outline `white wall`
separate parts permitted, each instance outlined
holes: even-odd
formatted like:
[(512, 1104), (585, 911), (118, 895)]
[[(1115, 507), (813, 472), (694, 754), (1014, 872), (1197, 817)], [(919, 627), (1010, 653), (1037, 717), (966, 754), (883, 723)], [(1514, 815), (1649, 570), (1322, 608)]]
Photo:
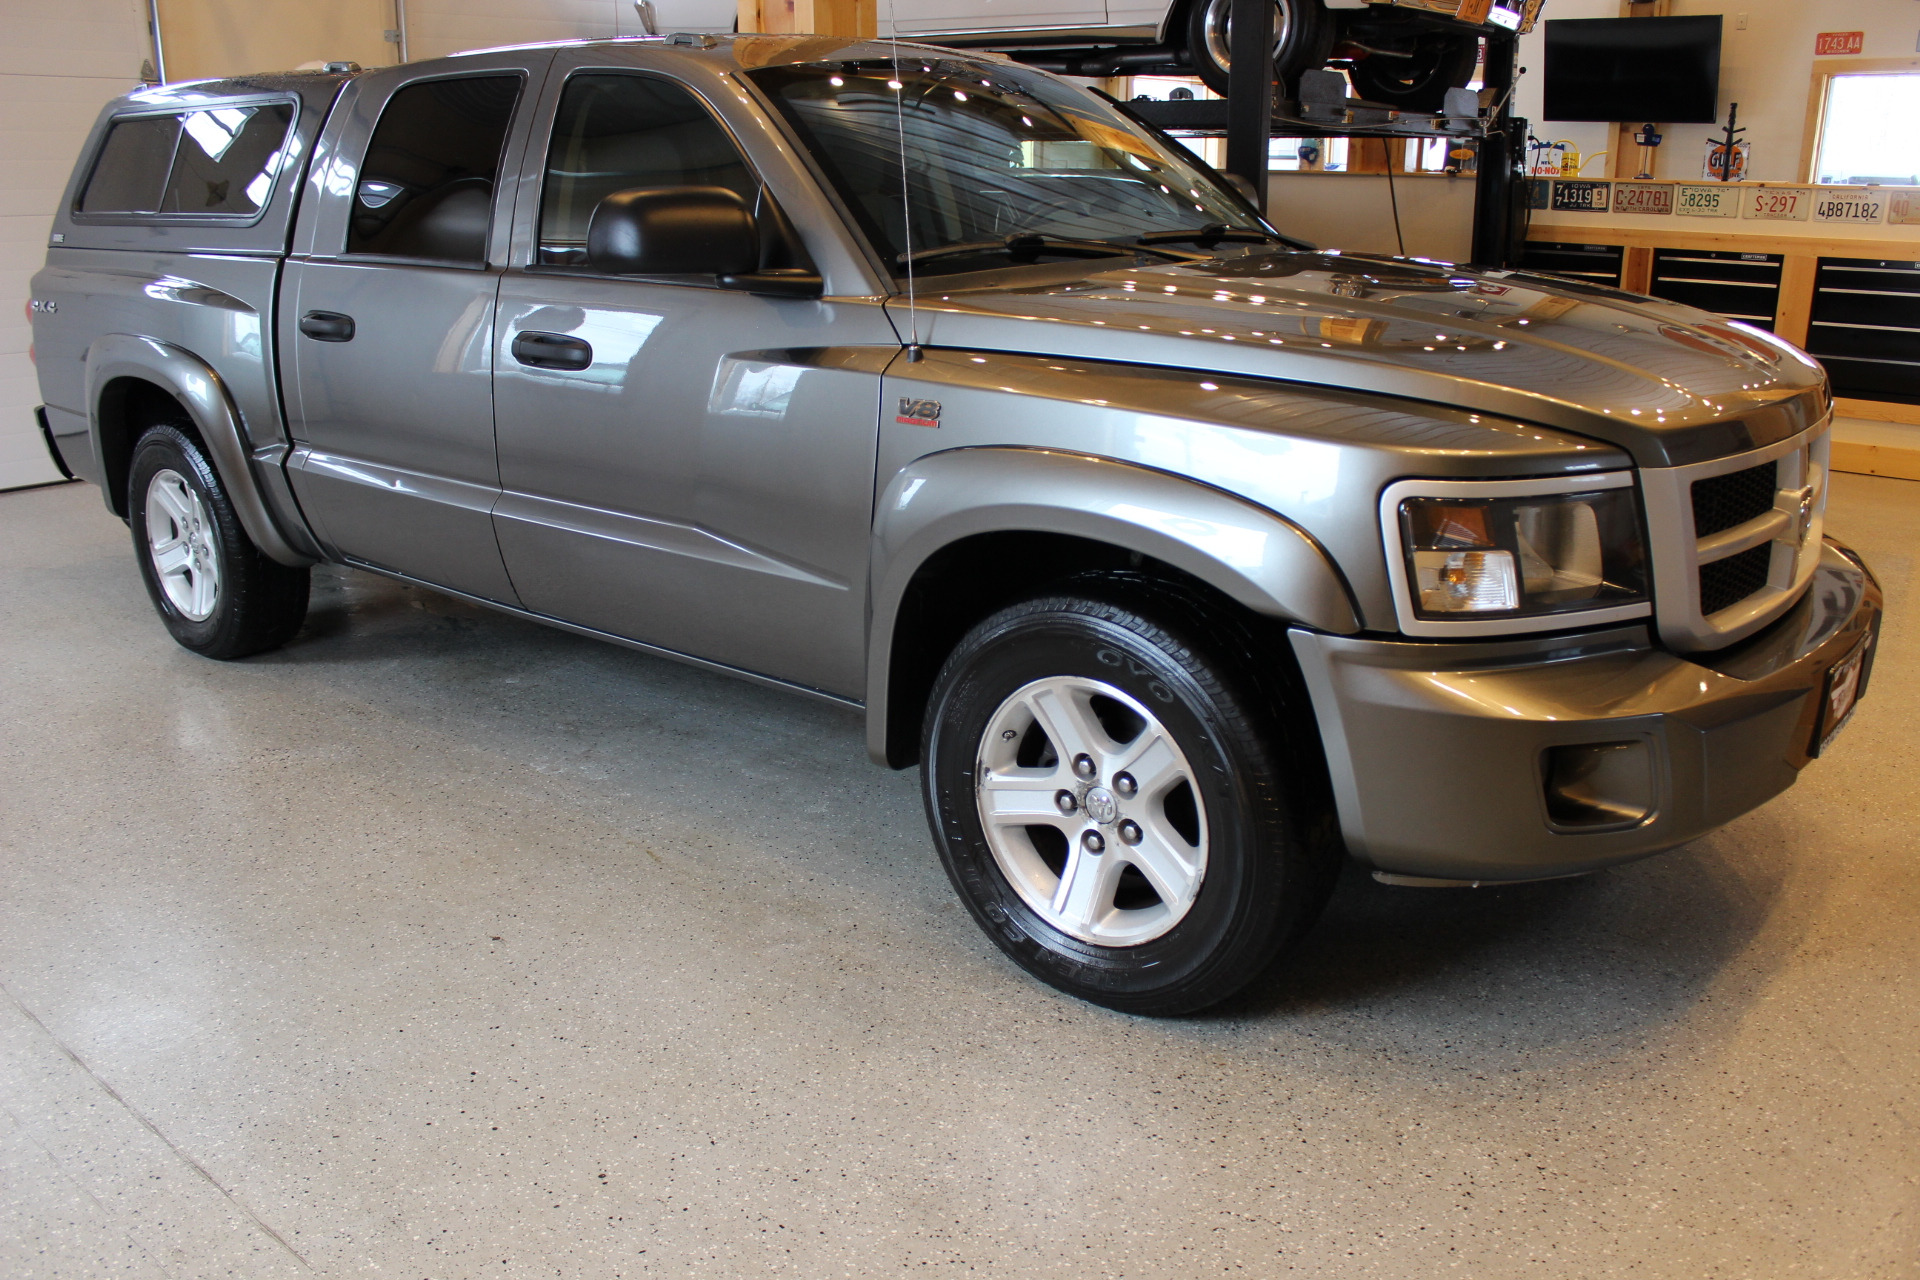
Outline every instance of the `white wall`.
[(133, 87), (149, 50), (142, 0), (67, 0), (56, 6), (40, 0), (0, 0), (0, 173), (6, 176), (0, 184), (0, 489), (59, 480), (31, 413), (41, 401), (29, 356), (30, 334), (24, 311), (31, 276), (42, 265), (53, 214), (86, 134), (103, 103)]
[[(1739, 103), (1741, 122), (1753, 147), (1749, 176), (1754, 180), (1804, 182), (1800, 161), (1816, 34), (1827, 31), (1864, 31), (1864, 58), (1914, 57), (1920, 45), (1920, 5), (1913, 0), (1673, 0), (1674, 16), (1722, 15), (1726, 16), (1720, 106), (1722, 123), (1730, 103)], [(1577, 143), (1584, 157), (1611, 146), (1611, 130), (1607, 124), (1555, 123), (1541, 119), (1545, 32), (1538, 29), (1522, 41), (1520, 65), (1530, 69), (1516, 96), (1516, 112), (1534, 122), (1534, 133), (1548, 141), (1566, 138)], [(1655, 177), (1699, 179), (1710, 125), (1675, 125), (1667, 129)], [(1620, 0), (1546, 0), (1544, 18), (1620, 17)], [(1605, 161), (1586, 167), (1587, 177), (1608, 177)], [(1740, 15), (1746, 16), (1747, 29), (1739, 29)]]
[(1392, 193), (1385, 175), (1273, 172), (1269, 177), (1269, 216), (1280, 229), (1328, 249), (1391, 254), (1399, 253), (1391, 196), (1397, 193), (1406, 254), (1452, 262), (1465, 262), (1471, 257), (1476, 181), (1473, 177), (1396, 177)]

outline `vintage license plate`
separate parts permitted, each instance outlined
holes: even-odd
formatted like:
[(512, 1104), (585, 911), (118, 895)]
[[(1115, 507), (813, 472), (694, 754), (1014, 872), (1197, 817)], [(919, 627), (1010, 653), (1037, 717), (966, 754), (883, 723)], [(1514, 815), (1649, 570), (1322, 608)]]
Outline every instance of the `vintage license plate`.
[(1812, 754), (1817, 757), (1825, 753), (1849, 723), (1865, 690), (1878, 637), (1879, 621), (1876, 617), (1873, 629), (1865, 639), (1829, 670), (1824, 686), (1821, 718)]
[(1890, 192), (1888, 196), (1888, 222), (1892, 225), (1920, 225), (1920, 192), (1910, 190)]
[(1552, 208), (1556, 211), (1606, 212), (1610, 209), (1612, 184), (1608, 182), (1580, 181), (1554, 181), (1553, 186)]
[(1886, 202), (1880, 194), (1848, 194), (1817, 197), (1814, 203), (1814, 221), (1825, 223), (1876, 224), (1884, 221)]
[(1813, 201), (1812, 188), (1747, 188), (1751, 195), (1743, 214), (1748, 219), (1804, 221), (1808, 219)]
[(1740, 213), (1740, 197), (1747, 189), (1725, 186), (1684, 185), (1678, 189), (1675, 211), (1679, 216), (1734, 218)]
[(1674, 188), (1670, 185), (1651, 183), (1620, 183), (1615, 186), (1613, 209), (1615, 213), (1658, 215), (1670, 215), (1673, 211)]

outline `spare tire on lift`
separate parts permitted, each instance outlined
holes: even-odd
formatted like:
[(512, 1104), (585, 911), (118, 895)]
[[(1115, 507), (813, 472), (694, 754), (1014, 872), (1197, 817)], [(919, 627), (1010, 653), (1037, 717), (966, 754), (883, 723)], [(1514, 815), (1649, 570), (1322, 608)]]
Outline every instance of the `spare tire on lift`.
[[(1320, 0), (1272, 0), (1275, 8), (1273, 72), (1283, 96), (1296, 96), (1300, 73), (1321, 67), (1333, 48), (1334, 22)], [(1231, 0), (1193, 0), (1188, 16), (1187, 46), (1199, 77), (1215, 92), (1226, 96), (1231, 56)]]
[(1479, 38), (1471, 34), (1431, 33), (1421, 36), (1406, 57), (1377, 52), (1355, 61), (1351, 73), (1354, 90), (1364, 99), (1415, 112), (1441, 111), (1447, 90), (1467, 86), (1479, 61)]

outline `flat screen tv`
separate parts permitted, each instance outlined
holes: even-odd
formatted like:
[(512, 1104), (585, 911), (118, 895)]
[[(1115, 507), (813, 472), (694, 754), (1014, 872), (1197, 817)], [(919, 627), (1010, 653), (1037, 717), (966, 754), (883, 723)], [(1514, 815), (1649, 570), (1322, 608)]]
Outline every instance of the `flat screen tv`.
[(1717, 121), (1723, 20), (1722, 16), (1547, 20), (1543, 117), (1550, 121), (1598, 121), (1632, 123), (1713, 123)]

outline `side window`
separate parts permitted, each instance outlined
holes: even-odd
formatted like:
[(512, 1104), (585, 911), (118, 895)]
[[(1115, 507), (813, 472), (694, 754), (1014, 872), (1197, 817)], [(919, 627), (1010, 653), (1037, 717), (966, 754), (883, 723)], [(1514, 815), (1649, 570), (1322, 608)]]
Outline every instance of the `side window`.
[(345, 252), (471, 263), (484, 262), (495, 185), (510, 120), (523, 83), (516, 74), (429, 81), (409, 86), (394, 95), (382, 113), (361, 167)]
[(663, 80), (628, 74), (589, 74), (571, 79), (561, 100), (548, 157), (539, 227), (539, 263), (551, 265), (584, 265), (588, 225), (597, 203), (612, 193), (633, 188), (718, 185), (737, 192), (752, 208), (760, 188), (731, 138), (701, 101), (686, 89)]
[(246, 216), (259, 212), (271, 194), (294, 111), (290, 103), (226, 107), (120, 120), (112, 124), (80, 204), (80, 213)]
[(290, 104), (282, 103), (256, 107), (217, 108), (184, 114), (171, 173), (161, 201), (161, 212), (191, 214), (251, 214), (263, 207), (272, 189), (293, 112)]

